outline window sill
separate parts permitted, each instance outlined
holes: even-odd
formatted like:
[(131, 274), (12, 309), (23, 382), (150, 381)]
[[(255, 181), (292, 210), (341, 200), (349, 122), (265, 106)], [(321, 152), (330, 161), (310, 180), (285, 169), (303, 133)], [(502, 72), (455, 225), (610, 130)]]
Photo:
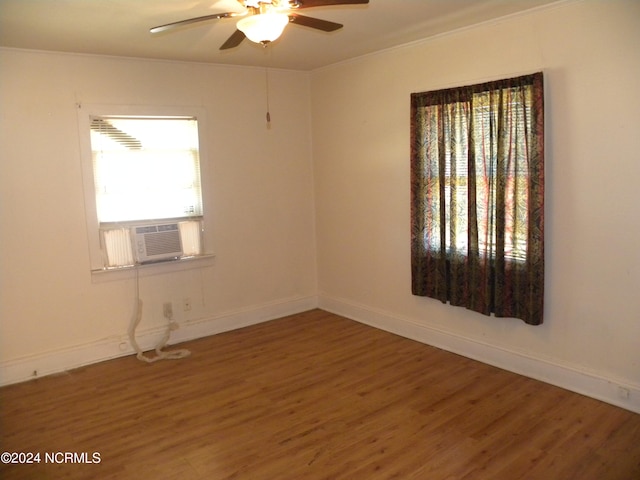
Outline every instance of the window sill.
[(134, 278), (137, 270), (137, 274), (141, 277), (175, 272), (212, 266), (215, 258), (215, 254), (205, 254), (196, 256), (186, 257), (165, 261), (120, 267), (91, 270), (92, 282), (96, 283)]

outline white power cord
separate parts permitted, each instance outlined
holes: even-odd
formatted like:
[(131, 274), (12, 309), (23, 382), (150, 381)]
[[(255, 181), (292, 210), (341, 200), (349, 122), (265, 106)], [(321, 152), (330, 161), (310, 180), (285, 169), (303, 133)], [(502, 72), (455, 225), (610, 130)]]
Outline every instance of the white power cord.
[(149, 363), (164, 359), (180, 359), (189, 356), (191, 352), (186, 349), (179, 349), (168, 351), (162, 350), (166, 345), (169, 340), (171, 331), (179, 328), (179, 326), (173, 319), (171, 313), (164, 312), (168, 322), (167, 328), (163, 337), (155, 348), (156, 357), (146, 357), (135, 339), (135, 331), (142, 318), (142, 311), (143, 303), (139, 294), (139, 283), (138, 268), (135, 266), (136, 276), (136, 301), (135, 314), (132, 318), (128, 331), (130, 342), (137, 354), (137, 358), (142, 361)]

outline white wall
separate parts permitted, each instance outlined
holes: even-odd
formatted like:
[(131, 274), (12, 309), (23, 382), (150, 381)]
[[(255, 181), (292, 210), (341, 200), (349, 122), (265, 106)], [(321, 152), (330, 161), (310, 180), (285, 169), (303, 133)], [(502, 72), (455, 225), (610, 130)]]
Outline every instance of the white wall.
[[(313, 148), (316, 191), (320, 306), (371, 324), (640, 411), (640, 219), (637, 196), (640, 189), (640, 89), (640, 1), (613, 1), (569, 2), (347, 62), (313, 72), (312, 83)], [(546, 301), (544, 326), (531, 327), (518, 320), (487, 317), (429, 299), (410, 295), (409, 145), (409, 93), (463, 85), (543, 70), (546, 84)]]
[[(147, 268), (140, 277), (140, 292), (145, 305), (139, 331), (141, 344), (152, 347), (165, 327), (161, 303), (174, 301), (174, 314), (183, 327), (172, 335), (175, 341), (195, 337), (310, 308), (316, 304), (314, 209), (310, 132), (309, 73), (277, 70), (270, 72), (271, 128), (266, 129), (265, 69), (245, 68), (8, 50), (0, 50), (0, 110), (3, 116), (0, 131), (0, 367), (0, 383), (24, 380), (36, 369), (39, 375), (130, 352), (126, 334), (134, 309), (135, 283), (134, 275), (90, 275), (76, 103), (193, 106), (205, 108), (207, 133), (204, 138), (209, 186), (204, 210), (214, 225), (209, 231), (216, 256), (213, 262), (198, 268), (166, 272), (167, 268)], [(191, 298), (192, 311), (182, 312), (182, 298)]]

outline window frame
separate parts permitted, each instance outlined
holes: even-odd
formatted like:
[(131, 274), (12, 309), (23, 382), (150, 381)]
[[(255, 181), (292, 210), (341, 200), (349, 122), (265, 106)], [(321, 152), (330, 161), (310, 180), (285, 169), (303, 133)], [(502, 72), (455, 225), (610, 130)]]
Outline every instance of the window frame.
[[(199, 145), (199, 163), (203, 213), (201, 217), (191, 217), (190, 220), (200, 220), (202, 229), (201, 248), (201, 255), (171, 260), (169, 262), (179, 263), (200, 258), (209, 258), (213, 257), (211, 215), (207, 213), (208, 198), (210, 191), (207, 144), (202, 140), (206, 138), (206, 112), (204, 108), (195, 106), (151, 106), (100, 104), (84, 104), (78, 103), (77, 108), (82, 175), (90, 269), (94, 273), (135, 268), (136, 265), (119, 267), (107, 267), (104, 259), (103, 242), (101, 231), (106, 224), (98, 221), (94, 176), (93, 157), (91, 141), (91, 122), (93, 117), (194, 117), (197, 122)], [(136, 221), (108, 222), (108, 226), (119, 227), (161, 223), (181, 221), (176, 219), (159, 219)]]

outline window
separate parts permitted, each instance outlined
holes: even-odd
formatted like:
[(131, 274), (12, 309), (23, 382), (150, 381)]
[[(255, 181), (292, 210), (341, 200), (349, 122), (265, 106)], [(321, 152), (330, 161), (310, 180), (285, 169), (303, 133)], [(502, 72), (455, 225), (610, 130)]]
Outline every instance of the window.
[[(528, 174), (526, 158), (526, 132), (532, 132), (532, 116), (526, 114), (525, 107), (531, 100), (531, 91), (522, 92), (512, 88), (504, 91), (508, 99), (506, 105), (512, 119), (508, 127), (511, 131), (505, 133), (512, 139), (510, 144), (513, 154), (508, 165), (501, 166), (504, 175), (498, 176), (497, 146), (499, 142), (495, 141), (495, 130), (498, 126), (498, 109), (491, 109), (491, 95), (487, 92), (475, 93), (468, 104), (456, 100), (444, 116), (444, 180), (445, 224), (445, 245), (449, 254), (459, 253), (466, 256), (469, 246), (468, 218), (469, 196), (471, 189), (476, 196), (476, 203), (487, 207), (478, 211), (479, 228), (481, 233), (478, 237), (479, 254), (494, 257), (498, 254), (496, 229), (491, 226), (495, 223), (497, 200), (497, 182), (500, 177), (505, 181), (505, 197), (512, 214), (505, 217), (505, 258), (516, 261), (524, 261), (526, 257)], [(475, 165), (474, 172), (469, 173), (469, 150), (472, 145), (481, 147), (473, 155)], [(424, 134), (436, 139), (438, 127), (428, 126)], [(428, 109), (426, 114), (437, 117), (437, 113)], [(436, 185), (433, 192), (439, 194), (440, 187)], [(472, 190), (469, 181), (476, 182)]]
[[(197, 115), (148, 114), (130, 113), (131, 109), (123, 109), (126, 113), (118, 113), (115, 107), (87, 108), (82, 117), (82, 125), (87, 129), (88, 141), (85, 154), (90, 157), (90, 165), (85, 165), (85, 195), (88, 207), (90, 238), (94, 237), (92, 230), (98, 233), (98, 245), (92, 245), (92, 269), (106, 269), (130, 266), (141, 261), (133, 247), (137, 232), (151, 232), (156, 224), (165, 238), (179, 239), (178, 246), (167, 247), (166, 251), (182, 251), (180, 258), (203, 255), (204, 210), (199, 137), (199, 120)], [(103, 113), (107, 109), (116, 113)]]
[(414, 294), (428, 296), (484, 313), (521, 318), (532, 325), (542, 323), (544, 253), (543, 248), (544, 160), (543, 78), (540, 73), (511, 79), (464, 87), (413, 94), (411, 100), (412, 256), (412, 289)]
[(91, 140), (97, 212), (99, 223), (106, 223), (202, 216), (202, 209), (197, 122), (196, 118), (149, 118), (93, 116), (91, 120)]

